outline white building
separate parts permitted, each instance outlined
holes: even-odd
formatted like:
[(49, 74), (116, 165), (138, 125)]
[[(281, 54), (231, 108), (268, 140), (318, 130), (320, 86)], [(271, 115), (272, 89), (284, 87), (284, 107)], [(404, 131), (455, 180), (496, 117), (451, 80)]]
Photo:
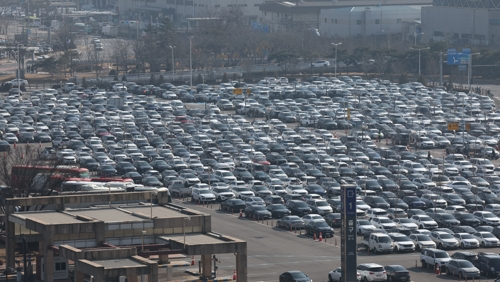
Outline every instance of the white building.
[(421, 15), (421, 6), (370, 6), (366, 7), (353, 7), (321, 10), (320, 17), (320, 32), (323, 36), (338, 37), (350, 37), (391, 34), (401, 34), (403, 31), (403, 23), (408, 22), (420, 21)]

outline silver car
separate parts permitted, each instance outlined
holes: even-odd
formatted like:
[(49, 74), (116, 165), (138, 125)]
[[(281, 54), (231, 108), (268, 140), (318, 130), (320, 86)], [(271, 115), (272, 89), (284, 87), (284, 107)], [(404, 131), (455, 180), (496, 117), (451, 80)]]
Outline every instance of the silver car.
[(477, 268), (469, 261), (461, 259), (451, 259), (446, 265), (446, 273), (447, 275), (458, 276), (460, 280), (476, 277), (480, 277), (480, 272), (478, 268)]

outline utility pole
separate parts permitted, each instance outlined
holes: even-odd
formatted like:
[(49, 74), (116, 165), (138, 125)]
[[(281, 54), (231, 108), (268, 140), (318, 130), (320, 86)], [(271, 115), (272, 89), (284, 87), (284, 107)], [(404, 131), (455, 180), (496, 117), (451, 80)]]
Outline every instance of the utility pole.
[(192, 88), (193, 85), (192, 84), (193, 81), (192, 76), (193, 76), (192, 69), (192, 42), (193, 36), (191, 36), (189, 37), (190, 47), (190, 87)]
[(443, 59), (442, 61), (443, 54), (444, 53), (440, 52), (440, 60), (439, 64), (440, 68), (439, 67), (440, 79), (440, 84), (438, 85), (442, 86), (443, 84)]
[(174, 54), (174, 50), (175, 46), (168, 46), (171, 48), (172, 52), (172, 82), (174, 81), (175, 77), (175, 67)]
[(338, 66), (337, 57), (337, 51), (338, 45), (339, 45), (343, 44), (340, 42), (338, 43), (330, 43), (335, 46), (335, 68), (334, 66), (335, 72), (335, 77), (337, 77), (337, 64)]

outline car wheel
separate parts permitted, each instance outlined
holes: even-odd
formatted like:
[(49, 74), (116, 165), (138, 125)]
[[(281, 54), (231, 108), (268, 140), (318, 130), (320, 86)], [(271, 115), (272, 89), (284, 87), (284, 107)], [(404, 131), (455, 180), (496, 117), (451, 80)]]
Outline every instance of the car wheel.
[(398, 248), (396, 246), (393, 248), (393, 252), (398, 252)]
[(222, 202), (220, 195), (219, 197), (217, 197), (216, 201), (218, 202)]
[(368, 282), (368, 280), (366, 276), (364, 278), (364, 282)]
[(423, 260), (421, 261), (422, 267), (423, 268), (427, 268), (427, 264), (425, 260)]
[(331, 275), (328, 275), (328, 281), (330, 282), (334, 282), (333, 277), (332, 279)]
[(421, 250), (420, 246), (418, 243), (416, 246), (416, 250), (419, 251)]
[(438, 249), (443, 249), (443, 246), (440, 242), (438, 245)]
[(449, 269), (447, 267), (446, 271), (446, 275), (450, 275)]
[(393, 277), (391, 276), (389, 276), (387, 280), (391, 282), (393, 281)]
[(461, 245), (462, 250), (463, 249), (465, 249), (465, 246), (463, 242)]
[(480, 244), (483, 249), (485, 247), (485, 243), (484, 242), (480, 242), (482, 243)]
[(464, 279), (462, 272), (460, 272), (458, 273), (459, 281), (460, 281)]

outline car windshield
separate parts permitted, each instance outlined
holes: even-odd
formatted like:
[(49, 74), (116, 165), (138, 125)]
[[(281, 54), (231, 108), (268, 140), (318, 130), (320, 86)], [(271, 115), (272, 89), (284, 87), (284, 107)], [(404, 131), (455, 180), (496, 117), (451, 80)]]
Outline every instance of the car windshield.
[(380, 237), (378, 237), (378, 242), (381, 243), (390, 243), (391, 241), (390, 237), (382, 236)]
[(482, 233), (482, 237), (485, 238), (495, 238), (495, 236), (490, 233)]
[(473, 239), (474, 237), (472, 235), (468, 234), (465, 234), (461, 235), (461, 238), (464, 239)]
[(459, 261), (458, 263), (461, 269), (462, 268), (470, 268), (474, 267), (472, 263), (468, 261)]
[(431, 239), (426, 235), (417, 235), (416, 238), (418, 241), (431, 241)]
[(369, 221), (365, 220), (359, 220), (358, 223), (358, 225), (372, 225)]
[(452, 235), (447, 233), (445, 235), (444, 233), (439, 235), (441, 239), (450, 239), (454, 237)]
[(300, 272), (291, 272), (291, 274), (294, 279), (298, 279), (307, 278), (307, 277), (304, 273)]
[(316, 226), (319, 227), (328, 227), (328, 224), (327, 223), (323, 221), (318, 221), (320, 222), (316, 222)]
[(436, 252), (435, 254), (435, 258), (449, 258), (449, 257), (448, 253), (444, 252)]
[(325, 201), (319, 201), (315, 203), (317, 204), (316, 205), (319, 207), (329, 206), (329, 204)]
[(381, 220), (380, 218), (380, 223), (393, 223), (392, 220), (391, 220), (387, 218), (386, 219), (382, 218)]
[(265, 210), (266, 209), (265, 206), (257, 205), (252, 207), (254, 208), (252, 209), (257, 210)]
[(399, 223), (411, 223), (413, 222), (409, 219), (402, 218), (404, 219), (399, 219)]
[(484, 213), (483, 216), (485, 218), (495, 218), (496, 216), (491, 213)]
[(397, 237), (393, 237), (393, 240), (397, 242), (410, 241), (410, 239), (406, 236), (395, 236)]
[(420, 217), (421, 221), (432, 221), (432, 219), (430, 217), (426, 216), (422, 216)]

